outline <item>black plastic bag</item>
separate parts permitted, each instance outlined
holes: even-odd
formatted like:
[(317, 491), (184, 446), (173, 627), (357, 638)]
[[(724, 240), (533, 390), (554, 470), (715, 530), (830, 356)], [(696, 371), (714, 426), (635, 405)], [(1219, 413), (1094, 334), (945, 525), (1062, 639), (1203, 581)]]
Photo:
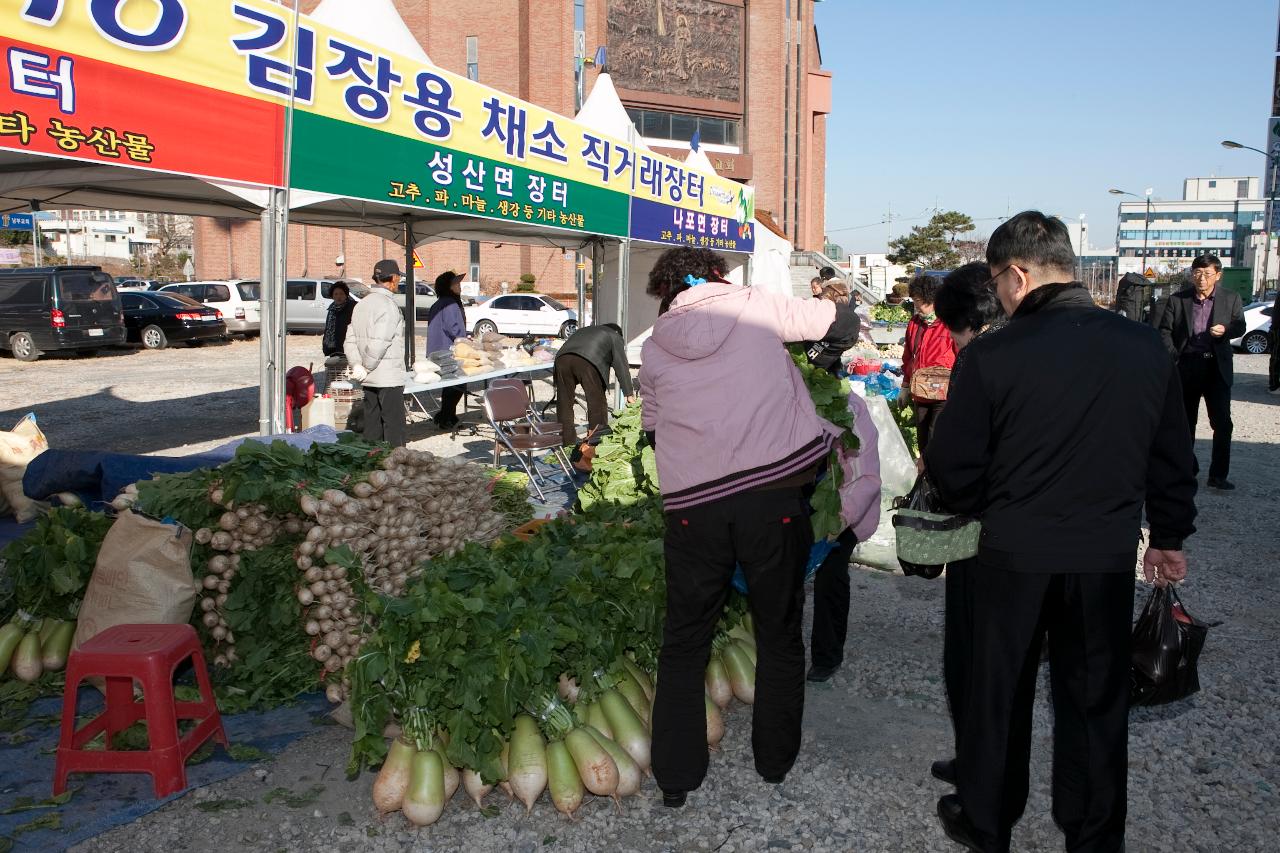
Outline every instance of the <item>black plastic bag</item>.
[(1199, 691), (1198, 660), (1206, 639), (1209, 626), (1191, 616), (1184, 608), (1173, 586), (1154, 588), (1134, 628), (1132, 638), (1131, 705), (1159, 705), (1182, 699)]

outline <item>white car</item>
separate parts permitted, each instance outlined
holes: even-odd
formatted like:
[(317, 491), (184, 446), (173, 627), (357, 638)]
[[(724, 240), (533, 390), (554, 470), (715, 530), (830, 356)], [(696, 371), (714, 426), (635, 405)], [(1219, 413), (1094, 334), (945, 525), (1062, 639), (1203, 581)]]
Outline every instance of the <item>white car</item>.
[(569, 337), (578, 327), (578, 314), (549, 296), (533, 293), (513, 293), (495, 296), (465, 309), (467, 325), (476, 336), (495, 331), (505, 335), (514, 336), (527, 334)]
[(209, 281), (174, 283), (160, 288), (160, 292), (179, 293), (221, 311), (229, 333), (242, 334), (247, 338), (259, 333), (261, 326), (259, 281), (251, 280), (234, 280), (230, 281)]
[(1246, 329), (1244, 334), (1230, 342), (1232, 346), (1251, 354), (1264, 354), (1268, 352), (1271, 344), (1270, 333), (1274, 302), (1255, 302), (1245, 307), (1244, 314)]

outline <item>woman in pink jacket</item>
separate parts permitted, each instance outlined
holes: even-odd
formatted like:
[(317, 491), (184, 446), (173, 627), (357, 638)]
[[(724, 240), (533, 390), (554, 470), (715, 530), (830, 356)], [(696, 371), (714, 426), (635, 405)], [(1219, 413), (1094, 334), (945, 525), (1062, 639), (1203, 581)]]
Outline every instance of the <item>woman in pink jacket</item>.
[[(827, 300), (796, 300), (724, 282), (725, 260), (711, 251), (682, 248), (664, 253), (649, 275), (648, 292), (661, 300), (660, 315), (643, 349), (640, 383), (643, 425), (655, 448), (667, 526), (664, 544), (667, 604), (653, 721), (652, 767), (667, 806), (677, 807), (703, 782), (709, 761), (705, 733), (704, 678), (714, 632), (729, 592), (735, 565), (741, 565), (746, 576), (758, 652), (752, 738), (756, 768), (767, 783), (781, 783), (799, 751), (804, 692), (803, 570), (813, 539), (802, 489), (812, 483), (839, 430), (819, 417), (784, 343), (826, 338), (837, 318), (837, 307)], [(857, 323), (856, 315), (844, 305), (841, 321)]]

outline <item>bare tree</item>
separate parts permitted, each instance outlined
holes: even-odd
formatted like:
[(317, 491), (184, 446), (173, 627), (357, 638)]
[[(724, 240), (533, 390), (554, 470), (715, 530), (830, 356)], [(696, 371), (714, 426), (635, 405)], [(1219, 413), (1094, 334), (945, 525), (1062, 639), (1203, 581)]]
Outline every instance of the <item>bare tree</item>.
[(150, 236), (158, 241), (152, 245), (149, 257), (151, 270), (150, 275), (159, 278), (180, 278), (184, 264), (191, 256), (194, 225), (192, 218), (184, 216), (161, 215), (157, 219), (157, 224), (150, 229)]

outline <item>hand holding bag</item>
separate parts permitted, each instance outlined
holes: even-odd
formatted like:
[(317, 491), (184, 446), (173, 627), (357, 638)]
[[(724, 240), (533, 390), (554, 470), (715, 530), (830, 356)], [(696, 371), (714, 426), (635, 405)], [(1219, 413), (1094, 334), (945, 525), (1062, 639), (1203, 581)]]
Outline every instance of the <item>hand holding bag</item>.
[(1154, 588), (1134, 627), (1132, 636), (1131, 705), (1156, 705), (1177, 701), (1199, 691), (1198, 658), (1204, 646), (1209, 626), (1191, 616), (1184, 608), (1174, 586)]
[(977, 556), (981, 525), (977, 518), (953, 514), (946, 511), (926, 472), (921, 472), (908, 495), (895, 499), (892, 523), (894, 528), (898, 559), (904, 574), (921, 576), (930, 579), (938, 577), (948, 563)]

